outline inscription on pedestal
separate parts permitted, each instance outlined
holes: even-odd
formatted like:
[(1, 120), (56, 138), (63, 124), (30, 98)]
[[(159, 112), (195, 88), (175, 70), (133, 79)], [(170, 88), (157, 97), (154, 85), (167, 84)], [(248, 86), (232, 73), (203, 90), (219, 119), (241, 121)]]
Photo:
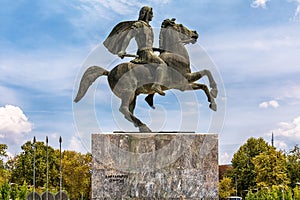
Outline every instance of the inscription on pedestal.
[(179, 133), (173, 134), (160, 133), (146, 134), (135, 134), (119, 133), (117, 134), (92, 134), (92, 141), (93, 168), (92, 183), (92, 196), (94, 200), (125, 199), (145, 200), (184, 199), (196, 200), (201, 199), (218, 199), (218, 139), (216, 134), (194, 134), (196, 133), (184, 134)]

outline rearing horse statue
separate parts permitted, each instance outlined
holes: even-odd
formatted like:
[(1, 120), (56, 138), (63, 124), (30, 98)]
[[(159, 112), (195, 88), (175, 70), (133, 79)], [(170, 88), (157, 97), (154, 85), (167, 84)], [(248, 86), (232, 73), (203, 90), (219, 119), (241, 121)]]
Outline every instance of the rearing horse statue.
[[(159, 57), (168, 65), (168, 77), (162, 86), (162, 90), (177, 89), (183, 91), (200, 89), (204, 91), (210, 104), (209, 107), (216, 112), (217, 108), (215, 101), (218, 92), (216, 83), (210, 71), (206, 70), (191, 72), (189, 55), (184, 45), (191, 43), (195, 44), (198, 38), (198, 35), (196, 31), (190, 30), (181, 24), (176, 24), (174, 19), (167, 19), (162, 22), (159, 39), (159, 48), (153, 48), (154, 51), (159, 51), (160, 53)], [(131, 62), (126, 62), (118, 65), (110, 71), (98, 66), (92, 66), (87, 69), (82, 77), (77, 95), (73, 102), (79, 102), (85, 94), (92, 83), (99, 77), (104, 75), (108, 77), (108, 82), (113, 93), (122, 100), (119, 110), (128, 121), (132, 122), (135, 127), (138, 127), (140, 132), (151, 132), (151, 130), (140, 120), (134, 115), (134, 111), (136, 104), (136, 99), (139, 94), (149, 94), (144, 100), (154, 109), (153, 98), (155, 91), (151, 88), (155, 81), (154, 73), (149, 66), (150, 64), (138, 64)], [(208, 77), (210, 90), (205, 84), (195, 83), (204, 76)]]

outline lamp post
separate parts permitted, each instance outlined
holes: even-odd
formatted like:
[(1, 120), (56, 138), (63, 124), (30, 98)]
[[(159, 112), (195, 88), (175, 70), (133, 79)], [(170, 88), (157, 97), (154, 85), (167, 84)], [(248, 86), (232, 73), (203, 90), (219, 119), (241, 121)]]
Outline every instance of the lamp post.
[(61, 135), (59, 139), (60, 147), (60, 200), (62, 200), (62, 158), (61, 147), (62, 139)]
[(48, 164), (48, 136), (46, 136), (46, 200), (48, 200), (48, 182), (49, 178), (48, 180), (49, 174), (48, 169), (49, 171)]
[(35, 175), (36, 177), (35, 172), (35, 166), (36, 152), (36, 139), (34, 135), (33, 142), (34, 154), (33, 169), (33, 200), (35, 200)]
[(238, 193), (237, 188), (237, 177), (236, 173), (234, 174), (235, 180), (235, 184), (236, 192), (236, 196), (238, 196), (237, 193)]

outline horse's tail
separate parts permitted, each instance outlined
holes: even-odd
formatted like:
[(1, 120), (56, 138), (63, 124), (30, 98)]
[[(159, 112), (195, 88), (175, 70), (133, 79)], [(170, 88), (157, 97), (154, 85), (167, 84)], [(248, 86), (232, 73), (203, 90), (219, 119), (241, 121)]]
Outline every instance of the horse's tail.
[(79, 89), (76, 97), (74, 100), (75, 104), (76, 103), (81, 100), (86, 93), (88, 89), (95, 80), (99, 77), (103, 75), (108, 76), (109, 73), (110, 72), (98, 66), (91, 66), (86, 70), (81, 79)]

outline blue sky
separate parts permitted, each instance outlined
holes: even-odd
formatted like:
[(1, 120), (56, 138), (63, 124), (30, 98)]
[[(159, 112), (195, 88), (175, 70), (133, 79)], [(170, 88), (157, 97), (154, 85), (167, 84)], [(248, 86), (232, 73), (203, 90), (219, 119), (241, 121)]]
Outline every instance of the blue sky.
[[(233, 153), (250, 137), (262, 137), (269, 142), (273, 131), (275, 138), (275, 144), (279, 149), (288, 150), (300, 142), (300, 58), (300, 0), (234, 0), (230, 1), (216, 0), (193, 0), (189, 1), (161, 0), (134, 1), (78, 0), (56, 0), (52, 1), (42, 0), (22, 0), (16, 1), (2, 0), (0, 8), (0, 141), (9, 145), (9, 151), (12, 155), (20, 151), (20, 145), (36, 136), (38, 140), (44, 140), (48, 134), (50, 146), (58, 147), (58, 137), (63, 135), (63, 148), (81, 151), (89, 150), (89, 135), (83, 131), (110, 132), (123, 127), (135, 130), (117, 111), (119, 104), (118, 100), (112, 96), (105, 79), (101, 79), (94, 85), (89, 94), (95, 98), (94, 110), (85, 116), (93, 116), (94, 122), (88, 122), (89, 117), (78, 121), (78, 108), (84, 108), (84, 104), (74, 105), (72, 100), (77, 88), (78, 80), (88, 65), (99, 65), (110, 69), (121, 60), (110, 54), (103, 48), (102, 43), (114, 25), (121, 21), (136, 19), (141, 5), (151, 5), (154, 10), (154, 18), (150, 25), (158, 28), (162, 20), (174, 17), (181, 23), (199, 33), (198, 44), (189, 47), (192, 65), (202, 68), (206, 63), (195, 54), (203, 51), (210, 59), (214, 76), (219, 77), (220, 87), (224, 89), (219, 98), (224, 100), (225, 117), (223, 122), (223, 113), (212, 114), (201, 91), (194, 93), (178, 93), (170, 90), (165, 97), (156, 97), (157, 110), (149, 110), (140, 97), (136, 113), (154, 130), (161, 128), (166, 130), (177, 129), (176, 120), (187, 121), (192, 124), (195, 119), (194, 106), (200, 111), (201, 115), (198, 119), (204, 127), (196, 127), (194, 131), (205, 132), (208, 124), (213, 123), (214, 116), (221, 116), (219, 132), (220, 163), (229, 163)], [(86, 123), (94, 123), (88, 131), (82, 128)], [(178, 117), (185, 106), (184, 120)]]

